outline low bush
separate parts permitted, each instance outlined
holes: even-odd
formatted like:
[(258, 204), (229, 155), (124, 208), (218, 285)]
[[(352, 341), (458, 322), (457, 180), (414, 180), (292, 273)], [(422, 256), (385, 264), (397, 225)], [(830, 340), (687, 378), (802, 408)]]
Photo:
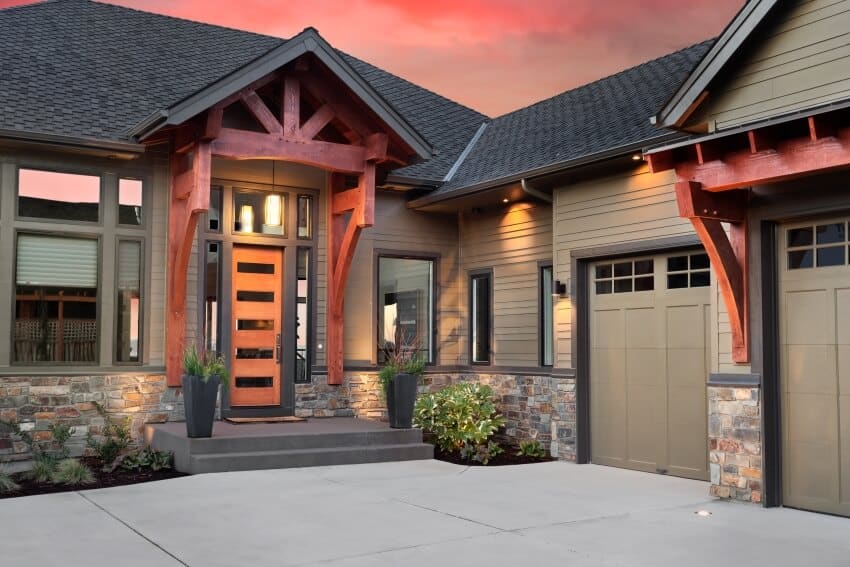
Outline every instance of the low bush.
[(91, 470), (83, 463), (76, 459), (68, 458), (58, 462), (52, 479), (55, 484), (63, 484), (69, 486), (81, 486), (93, 484), (95, 482), (95, 478)]
[(169, 452), (158, 451), (148, 446), (133, 452), (127, 454), (120, 458), (118, 466), (123, 470), (134, 471), (140, 471), (145, 469), (149, 469), (155, 472), (172, 468), (173, 453)]
[(489, 442), (475, 445), (473, 444), (467, 444), (459, 450), (462, 458), (468, 461), (474, 461), (479, 462), (484, 465), (487, 465), (491, 459), (504, 453), (504, 449), (499, 444), (494, 441), (487, 441)]
[(131, 419), (128, 417), (120, 422), (113, 421), (107, 416), (101, 438), (97, 438), (89, 433), (87, 436), (87, 446), (92, 449), (96, 457), (100, 459), (104, 466), (108, 466), (112, 463), (130, 446), (132, 439), (130, 429)]
[(519, 446), (516, 455), (534, 458), (544, 458), (548, 456), (547, 452), (541, 443), (537, 440), (525, 440), (519, 442)]
[(490, 439), (504, 423), (504, 418), (497, 412), (492, 390), (489, 386), (465, 382), (461, 382), (447, 387), (433, 394), (421, 395), (417, 401), (414, 414), (414, 424), (432, 436), (437, 445), (444, 451), (457, 452), (467, 446), (472, 446), (477, 452), (480, 445), (488, 446)]
[(20, 486), (17, 484), (9, 473), (0, 466), (0, 494), (6, 494), (15, 492), (19, 490)]
[(47, 483), (52, 482), (58, 461), (48, 457), (42, 456), (34, 457), (33, 466), (27, 474), (28, 478), (37, 483)]

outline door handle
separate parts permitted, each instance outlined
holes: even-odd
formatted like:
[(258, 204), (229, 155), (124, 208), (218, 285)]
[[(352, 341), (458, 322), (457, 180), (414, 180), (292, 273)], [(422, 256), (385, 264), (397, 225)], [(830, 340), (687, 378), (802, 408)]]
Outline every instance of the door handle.
[(281, 335), (279, 332), (277, 335), (276, 333), (275, 346), (275, 354), (276, 362), (280, 364), (281, 358)]

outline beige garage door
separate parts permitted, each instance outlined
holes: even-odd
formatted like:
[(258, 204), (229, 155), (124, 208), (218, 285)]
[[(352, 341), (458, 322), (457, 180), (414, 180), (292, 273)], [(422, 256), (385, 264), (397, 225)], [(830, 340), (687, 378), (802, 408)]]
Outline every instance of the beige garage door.
[(780, 357), (782, 392), (783, 472), (784, 503), (789, 506), (850, 516), (850, 267), (848, 261), (847, 218), (783, 226), (779, 261), (780, 281)]
[(708, 257), (701, 251), (600, 262), (590, 268), (590, 335), (591, 459), (594, 463), (705, 480), (709, 478), (708, 463), (706, 381), (708, 371), (708, 334), (710, 295), (710, 270)]

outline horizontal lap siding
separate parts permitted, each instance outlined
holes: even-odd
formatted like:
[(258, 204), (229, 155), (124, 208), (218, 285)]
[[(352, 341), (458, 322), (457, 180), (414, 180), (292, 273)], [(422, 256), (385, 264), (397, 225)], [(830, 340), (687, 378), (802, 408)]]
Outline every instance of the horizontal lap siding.
[(754, 39), (741, 63), (734, 67), (728, 80), (716, 86), (701, 110), (689, 122), (698, 123), (708, 120), (716, 121), (716, 129), (725, 129), (773, 116), (813, 107), (850, 97), (850, 0), (801, 0), (761, 35)]
[(493, 365), (502, 366), (539, 367), (539, 262), (552, 260), (552, 208), (547, 204), (518, 203), (494, 212), (464, 214), (461, 219), (461, 264), (460, 285), (463, 314), (460, 322), (463, 340), (460, 358), (464, 364), (468, 359), (467, 327), (468, 323), (468, 282), (470, 270), (493, 269)]
[(458, 351), (457, 229), (456, 216), (419, 212), (407, 209), (405, 195), (392, 192), (379, 192), (376, 198), (375, 226), (363, 230), (352, 265), (346, 290), (344, 339), (346, 364), (370, 364), (376, 355), (376, 299), (375, 264), (378, 251), (393, 254), (437, 256), (439, 273), (436, 275), (439, 295), (436, 302), (436, 315), (437, 335), (435, 341), (439, 364), (457, 365)]

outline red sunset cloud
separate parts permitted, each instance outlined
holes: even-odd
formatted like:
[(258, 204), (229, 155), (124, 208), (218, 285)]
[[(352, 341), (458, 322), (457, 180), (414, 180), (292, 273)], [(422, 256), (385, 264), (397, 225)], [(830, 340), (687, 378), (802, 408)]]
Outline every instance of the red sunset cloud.
[[(314, 0), (310, 2), (282, 2), (278, 0), (113, 0), (114, 4), (287, 38), (310, 26), (316, 27), (325, 38), (340, 49), (491, 116), (499, 115), (718, 34), (742, 5), (744, 0), (473, 0)], [(0, 7), (28, 3), (20, 0), (0, 0)]]

